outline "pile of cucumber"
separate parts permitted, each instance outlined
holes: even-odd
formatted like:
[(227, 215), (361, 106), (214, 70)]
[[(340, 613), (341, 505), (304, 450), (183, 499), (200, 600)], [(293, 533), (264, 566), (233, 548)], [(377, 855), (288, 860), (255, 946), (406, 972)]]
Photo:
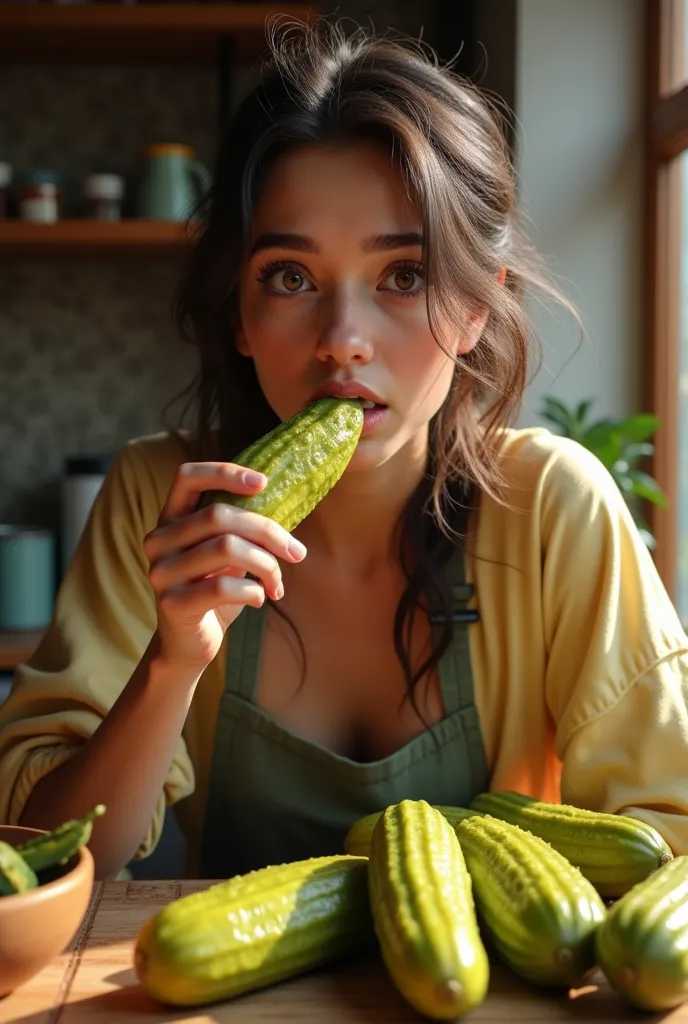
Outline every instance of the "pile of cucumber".
[(354, 823), (344, 841), (344, 853), (268, 867), (232, 878), (168, 904), (143, 925), (134, 947), (134, 967), (141, 984), (162, 1003), (189, 1006), (229, 999), (282, 981), (367, 947), (379, 949), (390, 978), (407, 1002), (429, 1019), (457, 1020), (482, 1003), (490, 989), (490, 962), (497, 958), (534, 987), (564, 991), (582, 984), (591, 970), (600, 967), (614, 989), (633, 1006), (650, 1011), (670, 1009), (688, 1000), (688, 856), (675, 856), (655, 829), (635, 819), (535, 801), (520, 794), (480, 794), (469, 808), (435, 807), (422, 800), (404, 800)]
[(93, 821), (105, 813), (105, 805), (97, 805), (83, 817), (66, 822), (55, 829), (35, 837), (16, 847), (0, 840), (0, 897), (27, 892), (53, 880), (57, 871), (65, 866), (90, 839)]

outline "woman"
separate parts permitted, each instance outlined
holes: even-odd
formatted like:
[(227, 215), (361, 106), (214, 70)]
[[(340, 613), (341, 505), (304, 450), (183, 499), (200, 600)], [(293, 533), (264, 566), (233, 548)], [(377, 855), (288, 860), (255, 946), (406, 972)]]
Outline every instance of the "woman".
[[(0, 717), (0, 820), (48, 828), (104, 802), (91, 845), (102, 878), (155, 848), (167, 805), (174, 804), (188, 843), (188, 874), (212, 878), (340, 849), (353, 820), (405, 797), (461, 806), (490, 786), (640, 817), (657, 827), (676, 852), (688, 852), (688, 641), (616, 487), (599, 462), (581, 447), (543, 430), (509, 427), (525, 386), (531, 331), (521, 300), (525, 285), (540, 283), (517, 229), (513, 174), (497, 120), (480, 95), (417, 51), (368, 37), (291, 30), (277, 46), (259, 88), (244, 101), (226, 135), (201, 236), (178, 297), (179, 327), (201, 352), (197, 429), (136, 439), (120, 450), (62, 587), (49, 633), (29, 663), (21, 667)], [(368, 398), (364, 433), (342, 479), (291, 536), (266, 518), (220, 504), (196, 510), (204, 489), (253, 494), (266, 483), (230, 460), (249, 443), (323, 393)]]

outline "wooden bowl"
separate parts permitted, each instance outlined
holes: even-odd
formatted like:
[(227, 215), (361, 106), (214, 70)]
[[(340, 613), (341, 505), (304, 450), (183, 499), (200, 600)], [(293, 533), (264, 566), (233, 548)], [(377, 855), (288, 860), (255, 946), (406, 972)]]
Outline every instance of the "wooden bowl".
[[(90, 851), (84, 846), (67, 864), (51, 872), (51, 880), (28, 892), (0, 897), (0, 997), (7, 995), (42, 970), (66, 948), (76, 933), (88, 906), (94, 878), (94, 862)], [(0, 840), (16, 846), (35, 836), (42, 834), (41, 830), (16, 826), (0, 826)]]

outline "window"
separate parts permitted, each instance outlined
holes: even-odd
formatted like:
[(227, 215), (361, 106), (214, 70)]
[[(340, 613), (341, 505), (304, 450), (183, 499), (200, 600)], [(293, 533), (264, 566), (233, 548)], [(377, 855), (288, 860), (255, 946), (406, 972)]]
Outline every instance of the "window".
[(678, 481), (676, 511), (676, 526), (678, 539), (676, 589), (675, 600), (683, 621), (688, 623), (688, 149), (677, 158), (680, 166), (680, 216), (679, 341), (678, 408), (677, 439), (678, 465), (677, 473)]
[(648, 297), (647, 342), (645, 346), (649, 404), (661, 421), (655, 440), (654, 475), (670, 499), (667, 511), (653, 509), (649, 512), (657, 542), (655, 560), (663, 580), (684, 622), (688, 625), (688, 0), (648, 0), (649, 82), (647, 168), (647, 235), (646, 240)]

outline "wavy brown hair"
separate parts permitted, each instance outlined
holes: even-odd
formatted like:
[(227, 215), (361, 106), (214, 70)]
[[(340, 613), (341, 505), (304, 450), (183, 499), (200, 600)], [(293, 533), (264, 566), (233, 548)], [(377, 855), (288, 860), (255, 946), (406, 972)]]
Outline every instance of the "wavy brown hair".
[[(430, 424), (427, 472), (398, 523), (398, 552), (407, 583), (395, 616), (394, 641), (412, 702), (414, 685), (436, 664), (452, 638), (451, 591), (442, 571), (454, 548), (468, 533), (469, 511), (485, 493), (500, 501), (499, 432), (515, 417), (527, 382), (536, 340), (522, 300), (531, 285), (572, 309), (545, 277), (518, 224), (515, 177), (500, 111), (472, 84), (441, 65), (426, 46), (357, 30), (347, 34), (340, 25), (322, 20), (310, 27), (293, 23), (269, 32), (270, 52), (257, 87), (240, 104), (221, 141), (212, 187), (200, 211), (202, 226), (174, 304), (181, 336), (199, 348), (200, 368), (195, 388), (197, 440), (201, 457), (230, 459), (280, 421), (263, 396), (252, 362), (237, 354), (231, 328), (242, 265), (247, 258), (252, 212), (266, 170), (285, 153), (301, 145), (373, 141), (389, 147), (422, 214), (428, 319), (437, 342), (447, 352), (440, 324), (462, 322), (467, 310), (490, 310), (484, 331), (473, 352), (458, 358), (448, 398)], [(412, 666), (409, 652), (414, 617), (420, 608), (444, 611), (447, 620), (439, 643), (421, 665)], [(499, 268), (507, 270), (504, 287), (498, 283)]]

